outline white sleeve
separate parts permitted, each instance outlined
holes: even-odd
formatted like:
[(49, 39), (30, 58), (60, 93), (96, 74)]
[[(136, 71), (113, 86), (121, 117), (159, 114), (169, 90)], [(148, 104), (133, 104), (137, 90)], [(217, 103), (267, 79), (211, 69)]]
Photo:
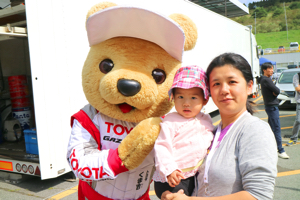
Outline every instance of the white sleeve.
[(93, 180), (108, 179), (106, 178), (112, 179), (116, 178), (118, 174), (128, 170), (125, 167), (121, 165), (121, 162), (118, 156), (118, 149), (114, 150), (110, 149), (104, 150), (98, 150), (98, 145), (90, 133), (85, 129), (82, 126), (75, 118), (74, 121), (68, 146), (67, 159), (69, 163), (72, 170), (77, 177), (83, 180)]

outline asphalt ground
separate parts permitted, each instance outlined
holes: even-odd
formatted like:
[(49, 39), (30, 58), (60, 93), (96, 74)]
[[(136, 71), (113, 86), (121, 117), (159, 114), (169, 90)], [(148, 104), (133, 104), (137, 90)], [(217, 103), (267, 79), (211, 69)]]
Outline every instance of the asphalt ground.
[[(68, 181), (66, 180), (73, 178), (71, 173), (53, 179), (42, 180), (38, 177), (26, 176), (19, 182), (15, 183), (10, 180), (0, 179), (0, 200), (38, 200), (42, 199), (49, 200), (77, 200), (77, 190), (78, 180), (73, 181)], [(295, 118), (295, 106), (290, 106), (292, 107), (280, 108), (280, 118), (281, 124), (283, 145), (287, 153), (290, 157), (290, 159), (283, 159), (279, 158), (277, 166), (278, 170), (275, 187), (274, 200), (296, 200), (300, 199), (300, 139), (297, 144), (289, 147), (285, 146), (285, 145), (289, 140), (288, 136), (290, 136)], [(263, 100), (261, 96), (251, 100), (257, 103), (256, 107), (257, 111), (254, 115), (267, 122), (267, 115), (264, 110)], [(211, 113), (211, 115), (215, 125), (219, 123), (220, 119), (218, 112)], [(150, 185), (150, 198), (153, 200), (158, 200), (154, 192), (153, 184)]]

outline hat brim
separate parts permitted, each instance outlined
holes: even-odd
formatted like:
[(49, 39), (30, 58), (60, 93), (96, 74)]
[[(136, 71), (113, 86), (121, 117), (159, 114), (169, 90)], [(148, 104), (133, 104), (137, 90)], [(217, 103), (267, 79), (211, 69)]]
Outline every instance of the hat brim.
[(160, 14), (144, 9), (145, 8), (122, 6), (116, 6), (108, 8), (99, 11), (90, 16), (87, 21), (86, 24), (89, 45), (92, 46), (111, 38), (120, 36), (131, 37), (142, 39), (152, 42), (158, 45), (173, 57), (181, 62), (184, 49), (184, 42), (185, 38), (184, 33), (180, 26), (172, 20)]

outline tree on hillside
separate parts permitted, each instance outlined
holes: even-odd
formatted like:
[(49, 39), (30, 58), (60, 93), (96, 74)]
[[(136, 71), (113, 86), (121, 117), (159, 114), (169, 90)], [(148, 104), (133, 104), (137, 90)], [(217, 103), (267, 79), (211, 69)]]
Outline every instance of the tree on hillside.
[(249, 3), (248, 6), (249, 10), (251, 10), (255, 9), (255, 3), (257, 2), (252, 2), (254, 3)]
[[(280, 0), (273, 0), (273, 5), (278, 6), (280, 5)], [(271, 3), (271, 5), (272, 5), (272, 4)]]
[(252, 14), (252, 16), (254, 19), (256, 15), (256, 18), (260, 18), (268, 16), (267, 15), (267, 11), (262, 7), (257, 7)]
[(280, 6), (270, 6), (266, 8), (267, 12), (270, 13), (270, 12), (274, 13), (274, 11), (278, 8), (280, 8)]
[(279, 23), (280, 31), (286, 31), (286, 25), (285, 21), (283, 21)]
[(273, 17), (274, 17), (278, 16), (283, 13), (283, 9), (281, 8), (277, 8), (274, 12), (272, 16)]
[(249, 10), (257, 9), (255, 8), (257, 7), (262, 7), (266, 8), (270, 6), (278, 6), (284, 2), (299, 2), (299, 0), (260, 0), (262, 1), (258, 1), (251, 3), (249, 3), (248, 6)]
[(285, 2), (289, 2), (300, 1), (298, 0), (280, 0), (281, 3)]
[(289, 8), (292, 9), (296, 9), (300, 8), (300, 3), (298, 2), (294, 2), (290, 4)]

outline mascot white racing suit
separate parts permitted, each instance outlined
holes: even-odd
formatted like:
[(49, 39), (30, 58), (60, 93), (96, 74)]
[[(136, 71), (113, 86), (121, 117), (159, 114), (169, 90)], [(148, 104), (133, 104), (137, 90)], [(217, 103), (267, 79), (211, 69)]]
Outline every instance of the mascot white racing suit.
[(88, 199), (114, 199), (131, 200), (135, 199), (144, 200), (150, 200), (148, 192), (154, 170), (154, 156), (152, 151), (138, 168), (129, 171), (122, 163), (118, 154), (118, 147), (121, 142), (137, 124), (111, 118), (98, 112), (89, 104), (72, 116), (71, 121), (72, 130), (68, 146), (67, 158), (71, 168), (75, 175), (79, 178), (78, 197), (79, 200)]

